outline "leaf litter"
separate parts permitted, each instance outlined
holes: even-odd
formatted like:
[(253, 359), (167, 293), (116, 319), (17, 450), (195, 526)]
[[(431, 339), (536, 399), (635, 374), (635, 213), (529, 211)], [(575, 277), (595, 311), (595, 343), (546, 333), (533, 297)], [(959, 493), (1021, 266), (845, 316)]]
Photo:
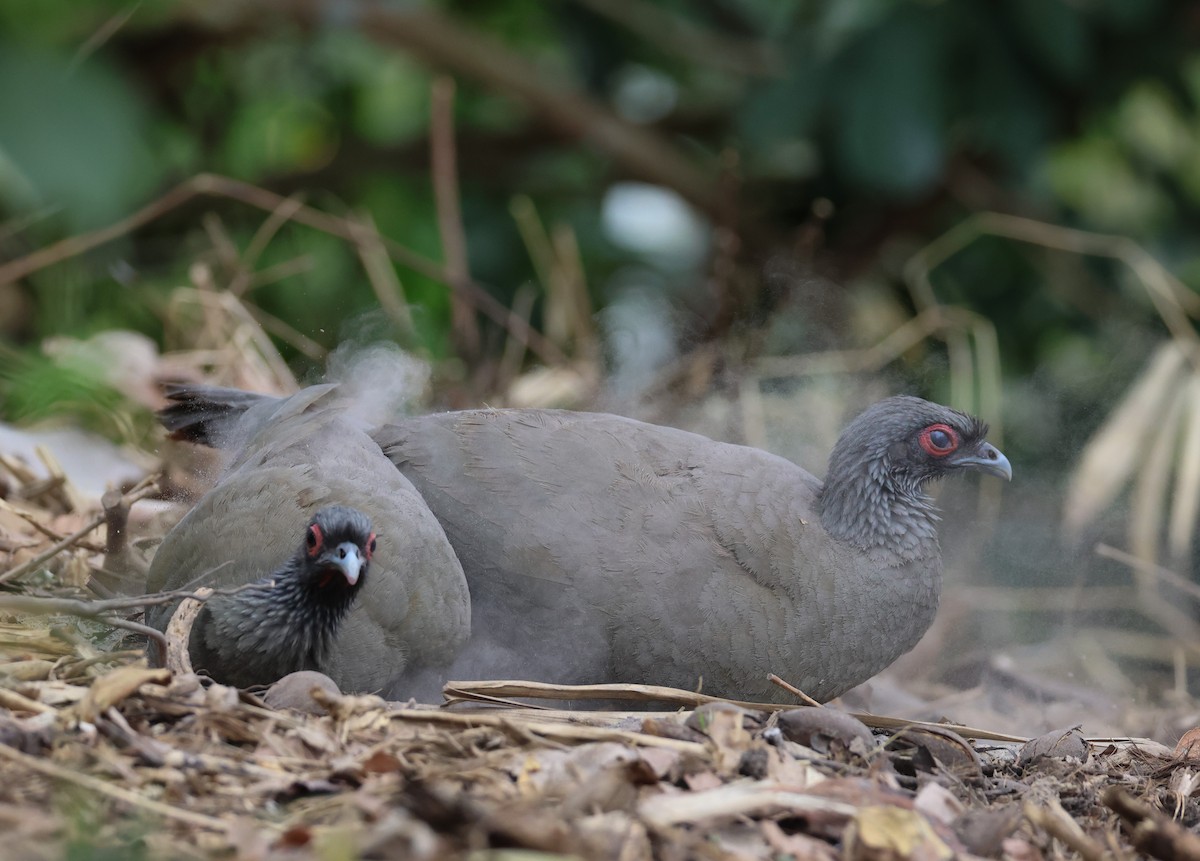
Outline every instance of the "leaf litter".
[[(6, 457), (0, 507), (0, 825), (6, 836), (2, 857), (16, 861), (70, 857), (287, 859), (394, 858), (777, 859), (887, 861), (984, 857), (1031, 861), (1079, 856), (1089, 861), (1115, 861), (1144, 854), (1168, 861), (1199, 861), (1200, 728), (1185, 734), (1175, 749), (1142, 738), (1089, 739), (1074, 725), (1029, 740), (970, 727), (849, 713), (831, 708), (734, 703), (689, 692), (634, 685), (557, 686), (512, 680), (446, 683), (444, 704), (390, 703), (373, 696), (345, 696), (311, 673), (264, 691), (235, 691), (168, 659), (168, 668), (148, 666), (137, 603), (116, 598), (144, 567), (145, 550), (169, 525), (155, 497), (161, 476), (123, 488), (98, 505), (85, 499), (50, 459), (41, 471)], [(553, 708), (544, 701), (599, 699), (662, 711)]]

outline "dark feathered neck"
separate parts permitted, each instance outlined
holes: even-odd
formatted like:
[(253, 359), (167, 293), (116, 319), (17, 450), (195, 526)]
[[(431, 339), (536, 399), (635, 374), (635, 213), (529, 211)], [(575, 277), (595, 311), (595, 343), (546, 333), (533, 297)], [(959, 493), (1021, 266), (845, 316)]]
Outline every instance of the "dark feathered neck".
[(938, 517), (931, 498), (924, 491), (924, 484), (933, 474), (914, 461), (908, 449), (908, 439), (917, 427), (949, 418), (960, 424), (970, 418), (915, 398), (900, 396), (877, 402), (848, 425), (831, 453), (826, 479), (818, 503), (822, 524), (831, 536), (861, 549), (893, 554), (899, 563), (925, 557), (938, 553), (936, 526)]
[(829, 474), (818, 499), (822, 525), (831, 536), (865, 550), (883, 550), (896, 554), (898, 563), (926, 557), (938, 551), (936, 525), (939, 518), (932, 499), (925, 493), (919, 482), (902, 473), (896, 473), (884, 455), (874, 459), (846, 465), (838, 470), (836, 458), (831, 458)]
[(318, 587), (300, 558), (293, 558), (277, 573), (238, 593), (210, 603), (210, 611), (221, 636), (236, 642), (237, 650), (251, 662), (269, 665), (272, 672), (281, 675), (297, 670), (316, 668), (325, 655), (342, 619), (353, 603), (354, 591), (340, 586)]

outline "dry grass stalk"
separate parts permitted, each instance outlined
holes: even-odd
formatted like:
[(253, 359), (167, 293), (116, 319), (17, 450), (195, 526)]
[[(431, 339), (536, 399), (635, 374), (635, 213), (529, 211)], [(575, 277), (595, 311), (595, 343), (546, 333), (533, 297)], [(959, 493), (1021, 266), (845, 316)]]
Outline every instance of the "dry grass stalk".
[[(247, 183), (213, 174), (199, 174), (183, 182), (137, 212), (107, 227), (64, 239), (15, 260), (0, 264), (0, 284), (7, 284), (66, 259), (75, 257), (135, 231), (196, 198), (208, 196), (229, 199), (273, 214), (290, 210), (291, 221), (353, 243), (359, 242), (362, 234), (360, 226), (352, 219), (340, 218), (304, 205), (292, 205), (290, 199)], [(394, 261), (449, 287), (462, 295), (499, 326), (523, 338), (542, 361), (549, 365), (561, 364), (566, 360), (560, 350), (525, 322), (516, 318), (480, 284), (471, 279), (454, 280), (443, 267), (393, 240), (380, 237), (383, 246)]]
[[(1172, 560), (1181, 560), (1190, 555), (1200, 503), (1200, 338), (1193, 322), (1200, 318), (1200, 299), (1141, 246), (1127, 237), (1092, 233), (997, 213), (981, 213), (971, 217), (930, 244), (911, 259), (905, 273), (917, 308), (923, 312), (939, 307), (929, 272), (982, 237), (1000, 237), (1074, 254), (1107, 258), (1124, 264), (1134, 274), (1172, 336), (1159, 350), (1147, 370), (1137, 381), (1088, 446), (1074, 474), (1064, 511), (1064, 526), (1069, 533), (1077, 536), (1114, 502), (1121, 490), (1137, 476), (1129, 524), (1131, 544), (1137, 556), (1155, 562), (1163, 524), (1168, 523), (1167, 538)], [(980, 412), (990, 417), (989, 403), (998, 393), (989, 382), (998, 379), (994, 332), (979, 328), (972, 331), (977, 343), (973, 355), (961, 330), (948, 330), (945, 335), (950, 357), (954, 404), (965, 405), (972, 354), (980, 380)], [(1169, 510), (1164, 500), (1173, 475), (1175, 483)], [(1175, 463), (1180, 436), (1184, 447), (1177, 468)], [(1146, 582), (1140, 582), (1142, 600), (1146, 600)]]
[(772, 673), (767, 676), (770, 682), (785, 690), (794, 696), (806, 705), (819, 708), (824, 706), (817, 701), (798, 688)]
[(225, 831), (228, 826), (223, 820), (164, 804), (118, 786), (72, 769), (59, 766), (49, 761), (24, 754), (10, 747), (0, 744), (0, 757), (19, 764), (22, 768), (42, 774), (54, 780), (76, 785), (99, 797), (108, 797), (134, 808), (200, 828)]
[[(454, 126), (454, 103), (456, 86), (453, 77), (442, 75), (434, 79), (431, 90), (430, 125), (430, 164), (436, 212), (445, 268), (450, 284), (464, 283), (470, 279), (466, 236), (462, 217)], [(451, 296), (452, 332), (459, 356), (469, 362), (478, 357), (481, 345), (481, 335), (474, 308), (465, 301), (462, 292), (455, 291)]]
[(797, 786), (764, 781), (746, 784), (727, 784), (710, 790), (679, 795), (658, 795), (644, 801), (639, 809), (639, 814), (655, 827), (662, 828), (688, 823), (705, 823), (750, 815), (776, 813), (791, 815), (828, 815), (847, 818), (854, 816), (860, 809), (856, 804), (798, 791)]
[(172, 365), (192, 368), (191, 373), (198, 377), (211, 377), (213, 371), (219, 372), (219, 382), (260, 391), (291, 392), (298, 387), (295, 378), (258, 319), (239, 298), (215, 285), (211, 269), (198, 263), (190, 269), (194, 288), (177, 288), (172, 292), (164, 318), (164, 340), (169, 350), (177, 351), (169, 358)]
[[(92, 531), (97, 529), (105, 523), (105, 514), (101, 512), (90, 519), (78, 530), (53, 544), (44, 551), (26, 562), (0, 574), (0, 584), (11, 582), (35, 570), (63, 551), (74, 546)], [(124, 504), (129, 505), (138, 500), (157, 494), (159, 490), (157, 483), (158, 475), (146, 477), (128, 493), (123, 495)]]
[[(1167, 504), (1166, 495), (1171, 483), (1171, 475), (1177, 446), (1184, 403), (1173, 390), (1162, 405), (1162, 411), (1150, 414), (1146, 418), (1154, 422), (1153, 426), (1145, 428), (1150, 434), (1141, 439), (1149, 441), (1145, 458), (1133, 481), (1130, 516), (1128, 524), (1130, 548), (1137, 557), (1150, 560), (1157, 559), (1162, 524), (1166, 522), (1164, 511)], [(1138, 583), (1143, 589), (1148, 584)]]
[[(518, 377), (528, 346), (512, 332), (506, 342), (499, 375), (501, 386), (507, 389), (507, 402), (520, 407), (576, 407), (596, 392), (600, 375), (600, 343), (578, 242), (571, 227), (562, 223), (547, 232), (531, 199), (518, 195), (511, 202), (510, 211), (534, 268), (544, 303), (542, 317), (545, 336), (571, 358), (571, 363), (549, 368), (538, 368)], [(525, 319), (531, 316), (537, 293), (522, 289), (517, 293), (512, 312)]]
[(1200, 861), (1200, 837), (1169, 818), (1161, 812), (1116, 786), (1110, 786), (1102, 793), (1101, 801), (1119, 815), (1129, 829), (1131, 842), (1140, 851), (1164, 861)]
[[(498, 697), (517, 697), (568, 700), (618, 700), (641, 702), (669, 703), (692, 709), (711, 703), (730, 703), (742, 708), (770, 713), (805, 706), (733, 700), (662, 686), (630, 684), (567, 685), (515, 680), (484, 680), (480, 681), (450, 681), (444, 686), (443, 693), (448, 705), (464, 702), (485, 701)], [(1025, 742), (1025, 738), (983, 729), (947, 724), (937, 724), (868, 714), (854, 713), (855, 717), (871, 727), (888, 730), (927, 726), (951, 730), (969, 738), (1009, 742)]]
[(195, 597), (185, 598), (172, 615), (165, 632), (166, 644), (164, 666), (174, 674), (184, 676), (194, 674), (189, 651), (190, 635), (196, 619), (204, 606), (204, 601), (214, 594), (214, 589), (203, 587), (197, 590)]
[(564, 742), (618, 742), (639, 746), (660, 748), (697, 755), (707, 754), (705, 746), (697, 743), (613, 728), (574, 723), (560, 723), (543, 720), (539, 712), (461, 712), (438, 710), (412, 710), (402, 709), (389, 712), (389, 717), (396, 721), (462, 727), (490, 727), (516, 734), (517, 739), (539, 738)]
[(1083, 829), (1062, 807), (1056, 799), (1051, 799), (1043, 805), (1026, 802), (1023, 807), (1024, 814), (1030, 823), (1062, 842), (1075, 851), (1086, 861), (1119, 861), (1119, 856), (1114, 856), (1103, 844), (1089, 836)]
[(1167, 532), (1167, 543), (1172, 565), (1181, 565), (1190, 553), (1197, 523), (1200, 518), (1200, 375), (1192, 375), (1188, 382), (1184, 398), (1184, 427), (1181, 434), (1181, 447), (1174, 488), (1170, 496), (1172, 503)]
[(382, 239), (374, 220), (369, 213), (362, 213), (359, 220), (361, 235), (355, 247), (369, 282), (381, 308), (396, 327), (402, 338), (411, 343), (416, 339), (415, 328), (402, 282), (384, 248)]

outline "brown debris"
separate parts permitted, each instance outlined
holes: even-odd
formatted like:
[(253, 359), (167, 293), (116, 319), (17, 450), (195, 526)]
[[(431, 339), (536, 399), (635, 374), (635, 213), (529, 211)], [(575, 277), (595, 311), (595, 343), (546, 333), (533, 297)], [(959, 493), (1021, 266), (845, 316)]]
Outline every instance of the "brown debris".
[[(377, 697), (345, 695), (314, 673), (293, 674), (257, 697), (193, 674), (186, 643), (206, 593), (173, 595), (181, 603), (166, 633), (162, 669), (147, 666), (135, 599), (92, 600), (81, 588), (103, 567), (137, 566), (124, 531), (136, 521), (138, 499), (154, 492), (151, 481), (107, 498), (101, 508), (85, 509), (60, 471), (40, 484), (6, 461), (0, 464), (8, 492), (0, 509), (0, 646), (0, 819), (6, 859), (47, 859), (138, 844), (147, 859), (227, 858), (300, 861), (338, 857), (437, 859), (482, 858), (500, 850), (592, 859), (791, 858), (800, 861), (940, 861), (980, 857), (1051, 861), (1073, 852), (1088, 861), (1123, 861), (1139, 852), (1167, 861), (1200, 861), (1200, 839), (1190, 832), (1200, 820), (1199, 733), (1186, 733), (1175, 750), (1121, 738), (1089, 743), (1078, 727), (1027, 740), (981, 729), (805, 707), (730, 702), (692, 692), (637, 685), (564, 686), (515, 680), (448, 683), (449, 707), (388, 703)], [(553, 702), (588, 699), (632, 710), (578, 711), (555, 708)], [(48, 570), (55, 577), (52, 595), (30, 594)], [(125, 643), (94, 630), (108, 625), (124, 626)], [(549, 701), (532, 707), (516, 698)]]
[(1128, 828), (1130, 840), (1136, 849), (1163, 861), (1200, 861), (1200, 837), (1184, 828), (1160, 811), (1137, 799), (1118, 786), (1109, 786), (1102, 795), (1102, 802), (1117, 813)]

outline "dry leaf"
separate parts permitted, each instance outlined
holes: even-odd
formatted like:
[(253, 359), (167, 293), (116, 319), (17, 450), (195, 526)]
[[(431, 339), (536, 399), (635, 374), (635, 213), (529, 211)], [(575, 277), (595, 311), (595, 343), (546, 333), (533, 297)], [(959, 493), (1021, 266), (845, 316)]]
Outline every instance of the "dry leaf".
[(785, 738), (825, 754), (830, 752), (830, 742), (836, 742), (846, 749), (851, 749), (851, 745), (857, 740), (860, 744), (853, 750), (861, 755), (865, 755), (876, 746), (874, 736), (866, 725), (852, 716), (832, 708), (800, 708), (778, 713), (778, 727)]
[(78, 707), (78, 714), (81, 720), (93, 722), (107, 709), (120, 703), (137, 692), (145, 683), (166, 684), (172, 678), (168, 670), (149, 668), (139, 665), (128, 665), (111, 671), (93, 682)]
[(867, 807), (860, 810), (847, 826), (845, 836), (845, 858), (849, 861), (948, 861), (955, 856), (954, 850), (939, 837), (929, 822), (916, 812), (889, 805)]
[(402, 767), (401, 761), (393, 755), (383, 751), (376, 751), (361, 763), (362, 771), (369, 774), (373, 773), (379, 774), (399, 772)]
[(719, 764), (723, 772), (736, 772), (740, 763), (742, 755), (749, 745), (751, 738), (745, 727), (745, 722), (749, 714), (746, 710), (724, 703), (709, 703), (697, 709), (688, 720), (688, 726), (704, 733), (716, 747)]
[(1194, 727), (1183, 734), (1174, 748), (1173, 756), (1177, 759), (1191, 761), (1200, 761), (1200, 727)]
[(929, 782), (922, 787), (914, 800), (914, 809), (935, 821), (948, 825), (954, 822), (964, 810), (963, 804), (948, 790), (937, 783)]
[(1180, 387), (1179, 376), (1185, 365), (1184, 351), (1173, 341), (1166, 341), (1159, 347), (1149, 365), (1087, 445), (1071, 477), (1064, 510), (1064, 528), (1071, 537), (1078, 538), (1084, 529), (1093, 522), (1098, 514), (1110, 505), (1135, 472), (1146, 450), (1143, 443), (1159, 425), (1168, 399), (1174, 399)]
[[(913, 745), (930, 756), (935, 763), (948, 772), (961, 778), (976, 777), (982, 773), (982, 762), (972, 746), (963, 737), (948, 729), (929, 726), (915, 726), (906, 728), (897, 733), (889, 744), (889, 748), (896, 746)], [(933, 764), (926, 760), (922, 765), (928, 770)]]
[(961, 842), (971, 853), (986, 857), (999, 857), (1004, 850), (1004, 844), (1021, 823), (1021, 812), (1018, 806), (1011, 805), (1006, 807), (965, 810), (953, 824), (953, 830)]
[(1018, 765), (1027, 765), (1038, 758), (1046, 757), (1084, 761), (1088, 758), (1089, 748), (1078, 726), (1067, 729), (1052, 731), (1029, 741), (1021, 749), (1018, 759)]

